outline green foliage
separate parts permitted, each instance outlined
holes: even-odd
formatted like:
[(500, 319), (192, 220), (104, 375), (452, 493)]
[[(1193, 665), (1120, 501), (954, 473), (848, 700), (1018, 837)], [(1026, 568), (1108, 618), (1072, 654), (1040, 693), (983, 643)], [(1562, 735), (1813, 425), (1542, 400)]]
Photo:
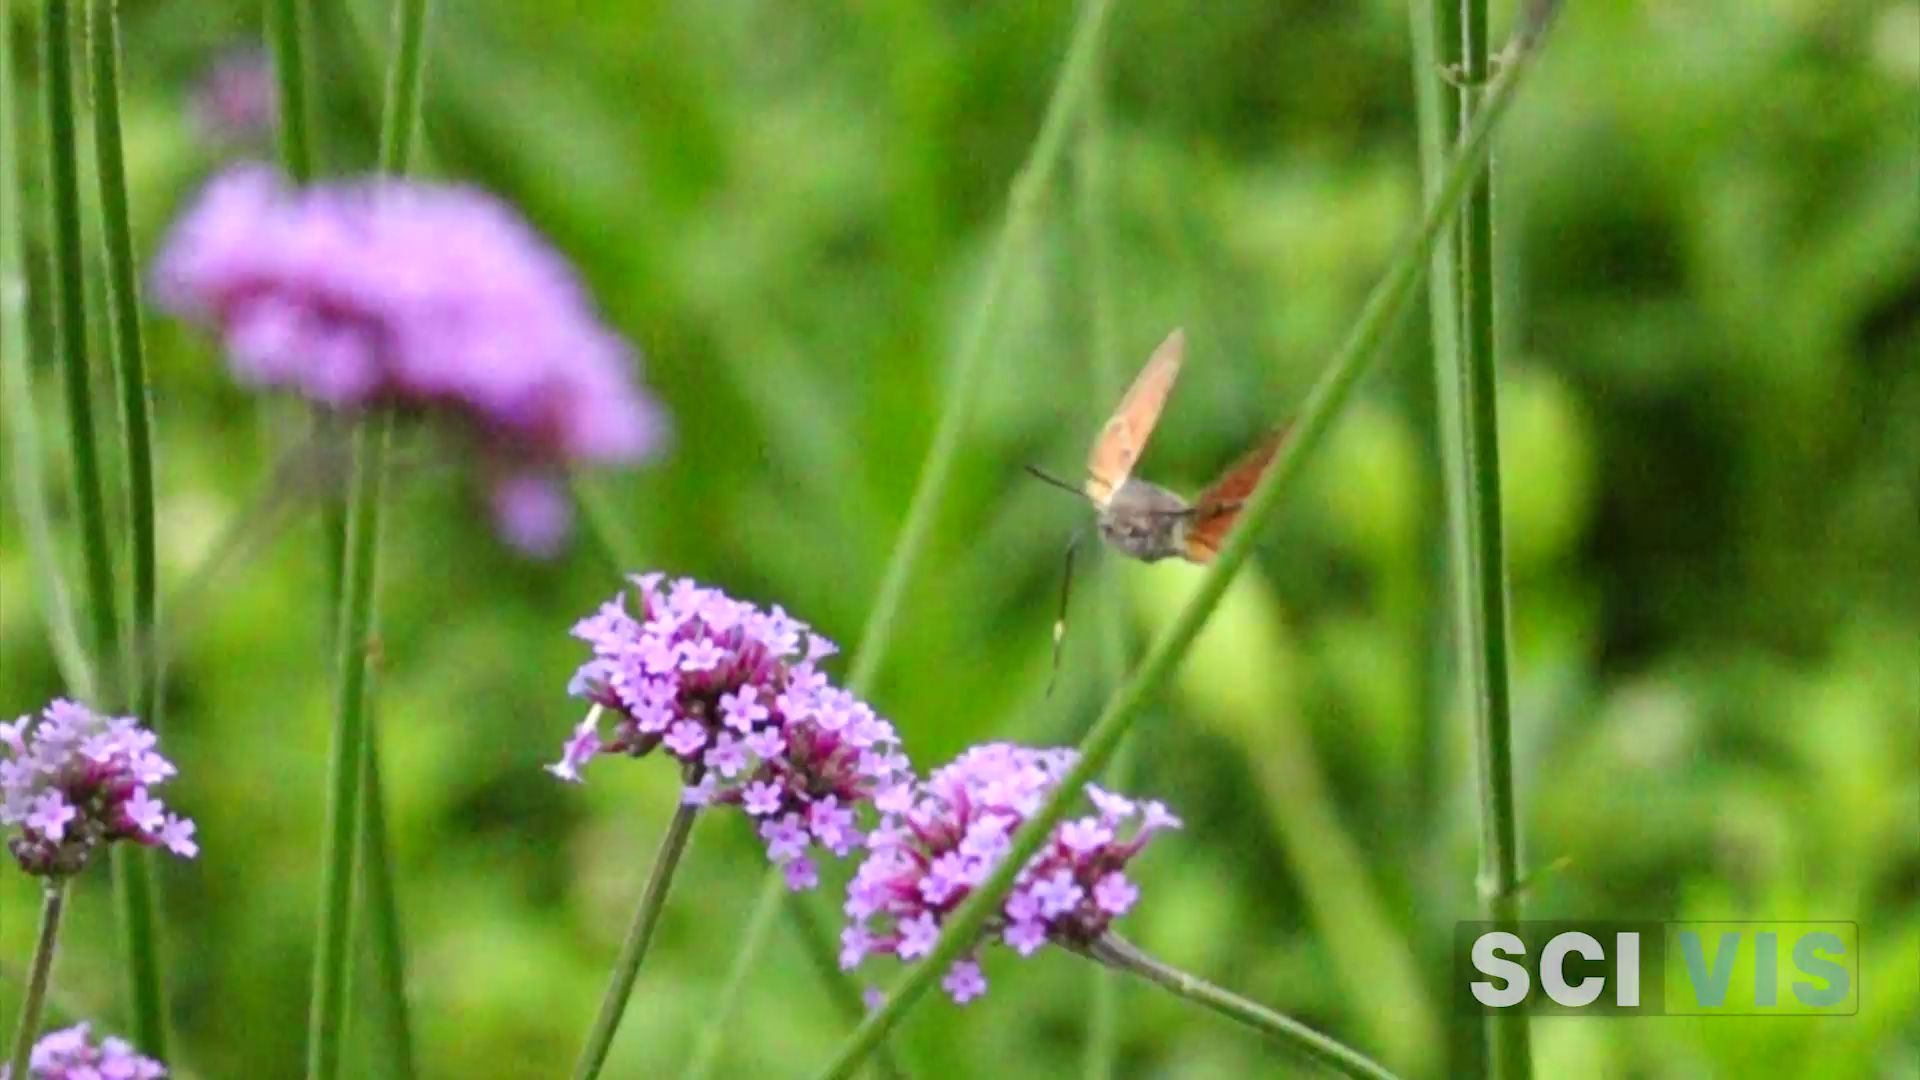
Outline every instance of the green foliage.
[[(1500, 142), (1504, 486), (1513, 590), (1515, 747), (1531, 917), (1856, 919), (1870, 988), (1857, 1018), (1558, 1021), (1534, 1025), (1539, 1075), (1896, 1075), (1920, 1050), (1920, 760), (1915, 760), (1920, 356), (1920, 4), (1709, 1), (1691, 5), (1573, 4)], [(594, 479), (639, 558), (789, 608), (851, 646), (912, 492), (1012, 174), (1032, 138), (1073, 18), (1071, 4), (551, 4), (465, 0), (439, 6), (431, 38), (420, 171), (476, 181), (518, 202), (575, 260), (609, 318), (637, 341), (678, 426), (674, 456), (659, 469)], [(1138, 731), (1137, 783), (1184, 813), (1189, 831), (1139, 865), (1147, 898), (1126, 925), (1143, 947), (1424, 1076), (1452, 1076), (1443, 942), (1475, 907), (1473, 791), (1464, 712), (1434, 689), (1432, 565), (1442, 542), (1418, 378), (1374, 377), (1173, 688)], [(455, 446), (410, 429), (397, 433), (381, 571), (380, 739), (424, 1074), (550, 1077), (575, 1053), (674, 800), (670, 769), (603, 766), (578, 790), (540, 772), (580, 712), (562, 690), (579, 652), (564, 630), (619, 583), (586, 535), (556, 564), (524, 563), (489, 536)], [(1118, 341), (1134, 356), (1184, 324), (1191, 361), (1141, 472), (1190, 490), (1298, 404), (1416, 209), (1419, 188), (1405, 13), (1399, 4), (1275, 5), (1122, 1), (1108, 30), (1108, 192)], [(158, 870), (179, 1064), (199, 1077), (292, 1074), (302, 1053), (326, 754), (325, 578), (312, 511), (202, 596), (170, 598), (301, 429), (297, 410), (237, 390), (206, 340), (151, 322), (162, 612), (195, 612), (170, 674), (166, 737), (207, 854)], [(982, 738), (1074, 739), (1112, 688), (1100, 673), (1099, 588), (1121, 576), (1144, 630), (1178, 606), (1183, 568), (1086, 559), (1060, 689), (1043, 700), (1061, 545), (1086, 511), (1020, 475), (1023, 460), (1070, 473), (1109, 402), (1088, 396), (1086, 306), (1068, 172), (1050, 188), (992, 344), (996, 354), (874, 696), (927, 766)], [(191, 80), (219, 47), (261, 34), (257, 4), (127, 4), (122, 115), (135, 244), (141, 256), (222, 152), (200, 142), (185, 107)], [(678, 1070), (760, 886), (760, 852), (736, 821), (699, 826), (607, 1074)], [(1079, 1064), (1087, 982), (1076, 960), (990, 958), (991, 993), (963, 1009), (931, 1001), (908, 1018), (899, 1051), (955, 1075), (1058, 1077)], [(844, 1031), (789, 930), (777, 923), (714, 1075), (788, 1075), (823, 1061)], [(386, 20), (317, 4), (315, 129), (321, 173), (372, 165)], [(1125, 1075), (1228, 1077), (1275, 1067), (1259, 1042), (1156, 993), (1126, 993), (1118, 1060)], [(0, 519), (0, 708), (21, 713), (61, 690), (16, 506)], [(58, 1017), (111, 1015), (119, 980), (106, 875), (76, 885), (52, 1006)], [(25, 162), (36, 420), (49, 450), (65, 440), (46, 307), (45, 161)], [(0, 1016), (11, 1016), (33, 931), (33, 889), (0, 874)], [(43, 453), (61, 550), (79, 550), (63, 454)], [(16, 107), (27, 146), (41, 146), (38, 68), (27, 62)], [(1416, 319), (1395, 367), (1428, 368)], [(1392, 1026), (1400, 995), (1425, 1019)]]

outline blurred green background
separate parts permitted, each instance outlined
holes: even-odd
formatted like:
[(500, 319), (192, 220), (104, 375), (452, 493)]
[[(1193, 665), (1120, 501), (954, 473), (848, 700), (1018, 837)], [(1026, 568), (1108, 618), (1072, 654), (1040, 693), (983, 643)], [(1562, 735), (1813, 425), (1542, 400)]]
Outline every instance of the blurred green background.
[[(1502, 383), (1521, 803), (1532, 918), (1857, 920), (1864, 955), (1857, 1017), (1537, 1021), (1541, 1076), (1913, 1076), (1920, 1056), (1920, 572), (1920, 3), (1908, 0), (1573, 3), (1499, 142)], [(1062, 56), (1074, 5), (898, 0), (836, 4), (447, 1), (429, 35), (424, 171), (478, 183), (515, 201), (580, 267), (609, 320), (646, 350), (648, 378), (676, 415), (676, 448), (658, 468), (592, 479), (612, 508), (630, 568), (686, 573), (794, 611), (851, 648), (912, 492), (986, 250)], [(1341, 424), (1168, 694), (1137, 729), (1138, 780), (1189, 823), (1138, 863), (1146, 898), (1122, 926), (1148, 950), (1331, 1032), (1418, 1078), (1472, 1067), (1446, 993), (1449, 931), (1474, 911), (1475, 802), (1465, 714), (1452, 698), (1425, 314), (1417, 315)], [(563, 692), (580, 651), (565, 630), (618, 585), (615, 561), (584, 531), (561, 561), (530, 564), (499, 545), (460, 470), (427, 465), (396, 482), (386, 532), (380, 713), (421, 1056), (427, 1076), (559, 1076), (580, 1044), (675, 792), (667, 768), (603, 763), (576, 789), (540, 772), (581, 710)], [(1299, 402), (1417, 207), (1409, 16), (1402, 2), (1120, 0), (1107, 37), (1114, 308), (1129, 370), (1175, 324), (1189, 331), (1189, 366), (1141, 472), (1190, 491)], [(1074, 740), (1112, 687), (1100, 665), (1099, 594), (1123, 596), (1135, 650), (1193, 584), (1188, 567), (1084, 560), (1061, 689), (1043, 698), (1061, 547), (1086, 510), (1020, 475), (1023, 461), (1071, 474), (1109, 404), (1091, 392), (1089, 271), (1071, 168), (1051, 190), (994, 335), (985, 391), (875, 700), (925, 768), (982, 739)], [(182, 769), (169, 798), (200, 821), (204, 856), (163, 870), (180, 1069), (195, 1077), (296, 1076), (303, 1052), (329, 702), (318, 529), (310, 513), (201, 596), (170, 681), (165, 742)], [(299, 411), (237, 390), (208, 339), (156, 317), (149, 322), (158, 433), (163, 586), (179, 586), (298, 434)], [(205, 175), (247, 148), (206, 139), (189, 106), (195, 85), (222, 52), (259, 36), (257, 4), (127, 0), (125, 106), (137, 237), (145, 254)], [(669, 1075), (715, 1000), (763, 863), (740, 820), (702, 823), (618, 1043), (609, 1075)], [(936, 1076), (1056, 1077), (1078, 1068), (1091, 996), (1083, 960), (992, 954), (987, 997), (963, 1008), (930, 999), (907, 1022), (901, 1051)], [(730, 1029), (721, 1074), (792, 1076), (821, 1062), (844, 1030), (784, 922)], [(1143, 987), (1121, 998), (1125, 1076), (1273, 1076), (1289, 1067), (1253, 1036)], [(366, 3), (316, 6), (321, 161), (334, 174), (369, 164), (384, 19)], [(18, 714), (61, 692), (14, 506), (0, 520), (0, 710)], [(57, 976), (56, 1017), (117, 1017), (118, 972), (105, 867), (82, 880)], [(35, 289), (47, 264), (32, 4), (14, 4), (28, 220)], [(11, 1019), (35, 918), (30, 883), (0, 872), (0, 1006)], [(55, 496), (66, 483), (58, 388), (36, 292), (34, 377)]]

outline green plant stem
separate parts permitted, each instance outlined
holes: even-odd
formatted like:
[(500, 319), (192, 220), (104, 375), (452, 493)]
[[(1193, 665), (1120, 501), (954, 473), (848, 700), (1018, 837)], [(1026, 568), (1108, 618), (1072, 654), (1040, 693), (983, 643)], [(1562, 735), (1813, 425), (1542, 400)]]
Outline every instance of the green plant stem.
[[(89, 9), (88, 53), (93, 84), (95, 149), (112, 343), (120, 400), (129, 532), (131, 580), (130, 628), (120, 690), (133, 713), (154, 729), (160, 725), (153, 648), (157, 593), (154, 496), (149, 397), (123, 153), (119, 104), (119, 37), (117, 0), (92, 0)], [(167, 1057), (166, 1007), (159, 959), (151, 855), (144, 847), (117, 845), (112, 856), (118, 912), (127, 958), (126, 972), (135, 1040), (145, 1053)]]
[[(840, 969), (832, 931), (821, 923), (815, 907), (808, 902), (808, 895), (788, 892), (786, 907), (802, 947), (817, 976), (843, 1017), (850, 1026), (857, 1024), (866, 1012), (865, 1002), (850, 977)], [(887, 1080), (899, 1080), (906, 1075), (895, 1059), (889, 1046), (883, 1042), (875, 1051), (873, 1065), (875, 1071)]]
[(624, 942), (599, 1011), (573, 1072), (574, 1080), (590, 1080), (600, 1074), (664, 906), (676, 868), (688, 842), (699, 808), (683, 802), (677, 807), (656, 855), (635, 918)]
[(1132, 678), (1117, 691), (1082, 742), (1078, 760), (1038, 811), (1017, 831), (994, 873), (952, 913), (931, 953), (907, 972), (879, 1010), (870, 1013), (819, 1076), (845, 1078), (963, 952), (974, 946), (987, 919), (997, 910), (1018, 874), (1062, 819), (1084, 785), (1099, 775), (1128, 729), (1169, 677), (1250, 553), (1280, 500), (1344, 406), (1359, 376), (1384, 348), (1426, 267), (1432, 247), (1454, 217), (1483, 161), (1492, 132), (1510, 104), (1519, 81), (1536, 54), (1544, 22), (1523, 22), (1513, 52), (1472, 121), (1420, 226), (1402, 241), (1383, 278), (1373, 289), (1345, 342), (1310, 392), (1289, 437), (1246, 504), (1242, 518), (1186, 606), (1154, 642)]
[[(1425, 649), (1422, 733), (1412, 806), (1416, 819), (1430, 823), (1427, 829), (1410, 831), (1419, 888), (1438, 898), (1453, 884), (1451, 861), (1443, 857), (1446, 845), (1432, 842), (1445, 816), (1439, 813), (1443, 751), (1448, 744), (1457, 688), (1453, 680), (1453, 627), (1457, 606), (1446, 599), (1452, 590), (1450, 567), (1465, 566), (1469, 557), (1463, 532), (1451, 527), (1453, 491), (1445, 477), (1465, 474), (1458, 365), (1460, 302), (1457, 287), (1458, 231), (1436, 247), (1432, 255), (1428, 298), (1431, 356), (1420, 415), (1436, 465), (1422, 472), (1433, 490), (1430, 502), (1436, 542), (1430, 548), (1431, 616), (1422, 631)], [(1423, 189), (1431, 196), (1455, 138), (1461, 116), (1451, 73), (1460, 70), (1462, 44), (1457, 0), (1413, 0), (1409, 7)], [(1450, 1024), (1446, 1070), (1453, 1075), (1481, 1075), (1487, 1059), (1487, 1022), (1476, 1016), (1455, 1016)], [(1440, 977), (1432, 985), (1445, 993), (1444, 961), (1458, 909), (1445, 901), (1427, 905), (1432, 913), (1426, 951)]]
[(266, 11), (266, 34), (275, 72), (278, 111), (277, 138), (281, 164), (290, 179), (299, 184), (310, 182), (315, 172), (308, 89), (312, 84), (308, 45), (311, 37), (305, 0), (268, 0)]
[[(1449, 146), (1453, 144), (1457, 120), (1442, 72), (1457, 61), (1458, 32), (1451, 0), (1412, 0), (1409, 6), (1423, 196), (1430, 198), (1439, 184)], [(1427, 654), (1420, 679), (1427, 691), (1421, 695), (1421, 733), (1410, 803), (1418, 820), (1436, 824), (1440, 767), (1445, 741), (1446, 699), (1440, 674), (1446, 646), (1446, 621), (1439, 603), (1422, 603), (1432, 614), (1416, 630)], [(1431, 260), (1428, 294), (1431, 351), (1436, 361), (1453, 355), (1458, 339), (1458, 311), (1453, 293), (1455, 248), (1452, 243), (1437, 244)], [(1455, 449), (1440, 418), (1438, 379), (1451, 372), (1450, 366), (1437, 363), (1429, 369), (1424, 385), (1416, 378), (1411, 393), (1420, 399), (1416, 412), (1423, 434), (1435, 440), (1435, 461), (1446, 462)], [(1444, 520), (1444, 492), (1439, 477), (1445, 468), (1423, 470), (1423, 519)], [(1429, 566), (1430, 594), (1436, 598), (1444, 593), (1447, 561), (1443, 549), (1434, 553)], [(1412, 843), (1431, 851), (1430, 831), (1410, 830)]]
[(616, 574), (622, 575), (639, 569), (638, 547), (627, 532), (620, 527), (618, 513), (602, 481), (596, 478), (576, 476), (571, 485), (585, 520), (586, 530), (596, 543), (609, 566)]
[[(23, 152), (12, 99), (0, 112), (0, 404), (4, 405), (8, 435), (9, 472), (16, 511), (20, 519), (57, 666), (70, 691), (85, 700), (95, 699), (95, 678), (77, 623), (54, 536), (52, 514), (44, 479), (38, 417), (35, 410), (27, 328), (28, 279), (26, 274), (19, 165)], [(15, 88), (12, 34), (0, 34), (0, 87)], [(0, 0), (0, 26), (12, 26), (13, 0)]]
[(132, 1009), (132, 1030), (144, 1053), (166, 1055), (168, 1042), (167, 1017), (159, 953), (152, 851), (142, 845), (118, 844), (111, 847), (110, 859), (121, 942), (128, 961), (125, 978)]
[(1086, 949), (1088, 956), (1106, 966), (1135, 975), (1182, 998), (1256, 1030), (1298, 1057), (1349, 1076), (1380, 1080), (1394, 1080), (1394, 1074), (1362, 1054), (1314, 1030), (1304, 1024), (1200, 978), (1156, 960), (1116, 935), (1109, 934)]
[(393, 55), (388, 71), (381, 123), (378, 162), (380, 172), (388, 176), (407, 173), (418, 133), (424, 68), (424, 41), (429, 9), (428, 0), (401, 0), (396, 4)]
[(156, 550), (150, 404), (124, 161), (120, 114), (118, 0), (91, 0), (88, 51), (93, 82), (95, 150), (110, 314), (123, 428), (131, 551), (131, 640), (135, 646), (129, 660), (125, 690), (133, 710), (150, 728), (157, 725), (147, 653), (156, 616)]
[[(1085, 263), (1082, 278), (1086, 282), (1091, 398), (1097, 410), (1121, 399), (1127, 380), (1116, 316), (1116, 294), (1105, 103), (1103, 57), (1095, 53), (1075, 155), (1077, 207)], [(1093, 981), (1083, 1073), (1087, 1080), (1105, 1080), (1115, 1074), (1120, 1056), (1122, 983), (1115, 972), (1097, 964), (1089, 970)], [(1121, 577), (1109, 575), (1098, 592), (1100, 610), (1097, 619), (1100, 650), (1099, 670), (1102, 688), (1117, 685), (1124, 676), (1128, 643), (1128, 606)], [(1126, 741), (1117, 749), (1105, 780), (1111, 789), (1125, 790), (1133, 774), (1136, 741)]]
[(342, 1053), (349, 945), (352, 931), (351, 907), (368, 732), (367, 717), (370, 650), (374, 649), (377, 550), (388, 424), (384, 415), (366, 418), (355, 435), (355, 463), (351, 482), (340, 624), (335, 631), (336, 665), (335, 725), (331, 750), (327, 821), (323, 845), (323, 882), (310, 1014), (308, 1061), (308, 1080), (330, 1080), (338, 1076)]
[[(362, 894), (358, 908), (366, 913), (370, 948), (374, 959), (375, 994), (379, 1005), (379, 1019), (390, 1075), (406, 1080), (417, 1075), (407, 994), (404, 939), (393, 878), (391, 845), (386, 825), (377, 739), (369, 735), (363, 761), (363, 808), (359, 858)], [(369, 701), (369, 721), (377, 705)]]
[[(372, 958), (374, 999), (389, 1073), (407, 1079), (416, 1073), (406, 989), (406, 962), (399, 905), (395, 886), (378, 749), (378, 710), (370, 691), (363, 696), (365, 728), (361, 749), (357, 843), (360, 895), (356, 910), (364, 915), (365, 945)], [(402, 0), (394, 6), (394, 36), (382, 108), (377, 165), (382, 175), (395, 176), (406, 173), (417, 140), (425, 62), (424, 42), (429, 12), (428, 0)], [(377, 540), (367, 555), (369, 563), (377, 557)], [(370, 467), (382, 471), (385, 464), (377, 462)], [(374, 477), (376, 487), (383, 483), (383, 477)], [(368, 663), (363, 649), (359, 663)], [(371, 423), (386, 425), (384, 417)]]
[[(729, 1016), (734, 1012), (748, 979), (756, 969), (755, 960), (766, 945), (781, 896), (787, 889), (780, 874), (771, 874), (763, 879), (760, 895), (751, 913), (740, 947), (736, 952), (719, 999), (713, 1007), (718, 1015)], [(724, 1024), (707, 1024), (699, 1033), (682, 1080), (704, 1080), (711, 1075), (718, 1061), (726, 1028)]]
[(30, 1055), (38, 1030), (51, 976), (68, 887), (67, 878), (47, 879), (44, 891), (41, 921), (11, 1050), (9, 1075), (26, 1078)]
[[(1015, 256), (1037, 222), (1041, 201), (1064, 154), (1071, 122), (1091, 82), (1095, 54), (1112, 0), (1087, 0), (1081, 7), (1066, 55), (1033, 146), (1011, 186), (1008, 207), (993, 247), (979, 298), (964, 329), (951, 382), (952, 392), (940, 417), (896, 544), (884, 571), (850, 666), (848, 688), (859, 697), (869, 696), (890, 649), (894, 627), (914, 569), (932, 538), (931, 530), (979, 391), (981, 367), (987, 357), (998, 310), (1004, 301)], [(751, 963), (758, 953), (744, 942), (733, 964)], [(707, 1019), (706, 1030), (722, 1026), (727, 1018), (718, 1012)], [(780, 903), (777, 893), (766, 903)], [(883, 1058), (883, 1068), (894, 1068)]]
[[(1453, 360), (1456, 377), (1445, 382), (1441, 393), (1459, 396), (1443, 412), (1456, 425), (1461, 452), (1448, 461), (1449, 514), (1454, 553), (1467, 556), (1457, 563), (1457, 648), (1473, 716), (1480, 801), (1480, 869), (1478, 886), (1487, 919), (1509, 927), (1519, 915), (1519, 845), (1512, 758), (1508, 622), (1499, 468), (1496, 352), (1493, 336), (1492, 163), (1472, 184), (1458, 226), (1455, 288), (1460, 334)], [(1458, 123), (1464, 130), (1487, 106), (1480, 96), (1489, 72), (1486, 0), (1459, 0), (1462, 63), (1457, 102)], [(1530, 1033), (1525, 1012), (1491, 1014), (1487, 1019), (1491, 1075), (1504, 1080), (1531, 1077)]]
[(1094, 54), (1111, 7), (1111, 0), (1088, 0), (1082, 6), (1065, 59), (1033, 147), (1011, 186), (1008, 208), (993, 247), (979, 298), (965, 327), (950, 384), (951, 393), (939, 419), (896, 545), (882, 576), (849, 676), (850, 689), (864, 696), (883, 667), (892, 642), (893, 628), (914, 570), (931, 539), (931, 531), (982, 384), (981, 369), (989, 352), (998, 313), (1006, 295), (1015, 257), (1037, 223), (1041, 203), (1063, 154), (1071, 120), (1091, 81)]
[(91, 375), (88, 365), (76, 144), (76, 113), (70, 51), (70, 8), (66, 0), (45, 0), (43, 24), (43, 76), (48, 144), (48, 176), (53, 265), (54, 327), (62, 358), (70, 445), (73, 461), (74, 501), (78, 511), (87, 590), (91, 655), (95, 661), (96, 693), (103, 703), (118, 700), (121, 672), (117, 604), (104, 494), (93, 413)]

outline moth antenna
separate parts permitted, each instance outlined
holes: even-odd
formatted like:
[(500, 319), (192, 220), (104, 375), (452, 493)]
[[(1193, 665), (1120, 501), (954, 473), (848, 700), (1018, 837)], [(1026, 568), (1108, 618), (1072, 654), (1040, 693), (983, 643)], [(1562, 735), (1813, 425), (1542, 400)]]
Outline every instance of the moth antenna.
[(1029, 474), (1043, 482), (1081, 498), (1087, 498), (1086, 493), (1079, 487), (1052, 475), (1032, 464), (1027, 464), (1022, 467)]

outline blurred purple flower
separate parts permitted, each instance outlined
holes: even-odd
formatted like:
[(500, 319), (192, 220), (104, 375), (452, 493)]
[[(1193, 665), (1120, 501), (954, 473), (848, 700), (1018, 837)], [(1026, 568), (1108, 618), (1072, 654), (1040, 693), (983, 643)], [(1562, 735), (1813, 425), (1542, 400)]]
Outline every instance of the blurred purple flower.
[(664, 410), (636, 382), (637, 356), (599, 321), (569, 266), (506, 205), (477, 190), (399, 181), (350, 182), (290, 190), (268, 169), (244, 166), (216, 178), (166, 237), (154, 269), (154, 298), (165, 310), (219, 331), (236, 377), (250, 386), (289, 390), (342, 411), (387, 407), (409, 412), (455, 415), (479, 435), (496, 521), (507, 540), (536, 555), (553, 550), (568, 530), (568, 506), (560, 475), (569, 463), (632, 463), (657, 453), (666, 439)]
[[(1072, 749), (1032, 749), (998, 742), (974, 747), (912, 789), (909, 798), (891, 804), (881, 826), (868, 835), (869, 854), (850, 883), (845, 910), (850, 920), (842, 936), (841, 967), (850, 970), (875, 953), (913, 960), (928, 955), (946, 918), (993, 872), (1017, 830), (1039, 807), (1075, 762)], [(1050, 941), (1080, 949), (1093, 943), (1137, 901), (1138, 891), (1124, 870), (1156, 831), (1180, 824), (1158, 801), (1139, 803), (1088, 784), (1096, 814), (1063, 822), (1017, 876), (1015, 887), (984, 932), (984, 941), (997, 939), (1025, 957)], [(953, 965), (941, 983), (956, 1002), (972, 1000), (987, 989), (975, 949)]]
[(56, 699), (36, 717), (24, 716), (12, 723), (0, 723), (0, 827), (19, 826), (21, 832), (8, 841), (8, 848), (27, 873), (45, 876), (71, 875), (83, 868), (97, 847), (121, 838), (165, 849), (186, 858), (198, 853), (193, 821), (168, 813), (152, 791), (176, 772), (174, 766), (154, 749), (158, 738), (132, 717), (106, 718), (65, 699)]
[[(156, 1080), (167, 1076), (167, 1069), (158, 1061), (139, 1055), (128, 1041), (108, 1036), (95, 1045), (89, 1038), (89, 1024), (84, 1022), (68, 1028), (50, 1032), (37, 1041), (31, 1051), (26, 1080)], [(11, 1080), (10, 1066), (0, 1065), (0, 1080)]]
[(246, 45), (227, 50), (213, 60), (193, 89), (191, 106), (195, 122), (205, 139), (218, 144), (243, 145), (265, 142), (270, 136), (276, 123), (277, 93), (273, 70), (265, 51), (256, 46)]
[[(820, 847), (840, 857), (865, 844), (857, 810), (865, 804), (903, 799), (912, 778), (893, 726), (852, 695), (831, 685), (816, 665), (836, 648), (776, 605), (768, 612), (685, 578), (668, 582), (658, 573), (633, 577), (638, 614), (628, 614), (624, 591), (574, 627), (573, 634), (591, 644), (594, 656), (576, 671), (569, 691), (596, 704), (565, 744), (561, 761), (548, 768), (557, 776), (576, 783), (589, 760), (606, 753), (641, 758), (659, 749), (680, 762), (689, 781), (683, 797), (691, 805), (735, 805), (757, 822), (770, 860), (783, 868), (790, 888), (810, 888), (818, 879), (809, 851)], [(603, 735), (601, 713), (615, 718)]]

